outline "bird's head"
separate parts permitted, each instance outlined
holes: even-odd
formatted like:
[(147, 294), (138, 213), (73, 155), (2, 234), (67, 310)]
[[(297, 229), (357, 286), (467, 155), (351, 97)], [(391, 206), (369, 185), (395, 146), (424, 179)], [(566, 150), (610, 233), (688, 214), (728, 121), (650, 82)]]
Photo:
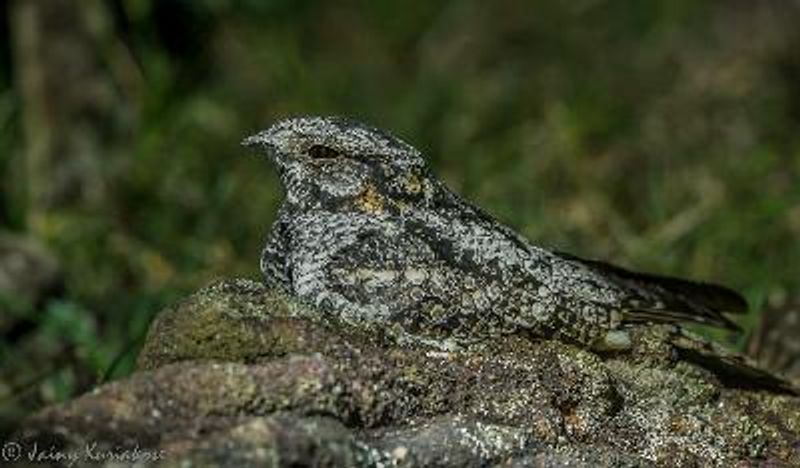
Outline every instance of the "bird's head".
[(324, 206), (367, 208), (379, 211), (391, 207), (393, 202), (412, 202), (424, 197), (430, 190), (425, 160), (417, 150), (393, 135), (373, 127), (341, 117), (299, 117), (282, 120), (265, 130), (245, 139), (242, 145), (264, 149), (277, 168), (289, 202), (308, 208)]

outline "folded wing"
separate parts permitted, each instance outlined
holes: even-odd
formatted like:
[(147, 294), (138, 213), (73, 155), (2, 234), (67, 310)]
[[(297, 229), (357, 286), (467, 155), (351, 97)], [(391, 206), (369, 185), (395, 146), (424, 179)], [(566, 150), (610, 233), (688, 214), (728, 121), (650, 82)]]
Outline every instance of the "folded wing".
[(680, 322), (691, 322), (720, 327), (733, 330), (739, 330), (738, 326), (724, 315), (724, 313), (739, 314), (746, 312), (747, 304), (743, 297), (734, 291), (722, 286), (664, 276), (635, 272), (601, 261), (583, 259), (566, 253), (557, 253), (558, 256), (566, 260), (579, 263), (599, 274), (624, 290), (627, 294), (622, 305), (623, 320), (630, 323), (641, 322), (663, 323)]

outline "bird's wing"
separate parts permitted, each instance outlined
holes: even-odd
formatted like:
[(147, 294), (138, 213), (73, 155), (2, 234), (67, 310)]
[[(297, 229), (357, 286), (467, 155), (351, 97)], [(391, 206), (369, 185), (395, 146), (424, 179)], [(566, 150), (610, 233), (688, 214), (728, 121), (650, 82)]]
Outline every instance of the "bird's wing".
[[(738, 293), (721, 286), (649, 274), (634, 272), (601, 261), (584, 259), (567, 253), (555, 252), (551, 254), (563, 261), (582, 266), (604, 281), (622, 294), (622, 302), (618, 305), (623, 315), (622, 320), (629, 323), (644, 322), (661, 323), (692, 322), (736, 330), (740, 330), (736, 324), (722, 314), (725, 313), (744, 313), (747, 309), (747, 303)], [(482, 224), (516, 245), (523, 250), (529, 251), (533, 247), (525, 240), (481, 209), (444, 190), (443, 197), (439, 201), (440, 209), (450, 204), (465, 224)]]
[(692, 322), (721, 327), (734, 330), (739, 330), (738, 326), (722, 314), (727, 313), (740, 314), (746, 312), (747, 304), (743, 297), (726, 287), (664, 276), (635, 272), (601, 261), (583, 259), (570, 254), (558, 252), (560, 258), (581, 264), (619, 286), (626, 294), (622, 308), (623, 320), (627, 322), (651, 322), (658, 323), (681, 322)]

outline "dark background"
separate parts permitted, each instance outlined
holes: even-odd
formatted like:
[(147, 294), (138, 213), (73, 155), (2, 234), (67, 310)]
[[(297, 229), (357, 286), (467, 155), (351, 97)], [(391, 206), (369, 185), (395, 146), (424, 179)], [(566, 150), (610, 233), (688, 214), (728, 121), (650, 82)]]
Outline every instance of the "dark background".
[(281, 197), (274, 172), (266, 160), (239, 147), (239, 140), (284, 116), (298, 114), (343, 114), (392, 130), (425, 152), (436, 172), (452, 187), (537, 243), (646, 270), (721, 282), (744, 292), (753, 310), (738, 320), (748, 333), (738, 336), (714, 335), (741, 349), (760, 323), (765, 304), (784, 302), (798, 288), (800, 255), (800, 2), (661, 0), (493, 1), (371, 1), (95, 0), (10, 1), (0, 3), (0, 229), (9, 240), (0, 249), (0, 267), (20, 249), (31, 260), (0, 284), (0, 417), (4, 431), (30, 410), (80, 394), (98, 383), (129, 374), (148, 323), (159, 310), (212, 280), (235, 276), (258, 277), (258, 254)]

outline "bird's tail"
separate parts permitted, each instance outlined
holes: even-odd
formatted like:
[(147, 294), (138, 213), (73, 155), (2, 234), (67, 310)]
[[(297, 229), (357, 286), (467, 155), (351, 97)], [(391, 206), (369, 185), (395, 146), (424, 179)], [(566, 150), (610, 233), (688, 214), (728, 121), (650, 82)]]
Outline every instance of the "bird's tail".
[(757, 390), (767, 390), (775, 392), (800, 396), (800, 388), (783, 378), (758, 367), (754, 361), (743, 355), (729, 351), (712, 342), (678, 327), (674, 327), (669, 340), (677, 352), (680, 359), (696, 364), (715, 374), (725, 386), (739, 388)]

